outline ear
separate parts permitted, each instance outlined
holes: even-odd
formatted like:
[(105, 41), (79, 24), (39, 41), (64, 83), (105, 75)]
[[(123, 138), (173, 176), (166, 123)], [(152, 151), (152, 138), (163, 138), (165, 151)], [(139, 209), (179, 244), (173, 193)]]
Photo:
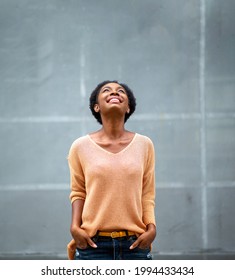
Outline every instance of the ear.
[(127, 113), (128, 115), (130, 112), (130, 108), (128, 106)]
[(94, 107), (95, 112), (98, 113), (100, 109), (98, 104), (95, 104)]

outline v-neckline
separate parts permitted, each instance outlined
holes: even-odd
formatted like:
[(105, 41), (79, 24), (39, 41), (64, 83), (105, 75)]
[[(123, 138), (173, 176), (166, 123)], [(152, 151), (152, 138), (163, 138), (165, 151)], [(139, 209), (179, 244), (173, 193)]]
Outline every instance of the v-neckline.
[(114, 155), (118, 155), (124, 152), (125, 151), (131, 146), (135, 139), (138, 133), (135, 133), (132, 139), (129, 144), (122, 149), (118, 152), (117, 153), (111, 152), (102, 147), (94, 141), (88, 133), (87, 135), (88, 139), (98, 148), (103, 151), (109, 154)]

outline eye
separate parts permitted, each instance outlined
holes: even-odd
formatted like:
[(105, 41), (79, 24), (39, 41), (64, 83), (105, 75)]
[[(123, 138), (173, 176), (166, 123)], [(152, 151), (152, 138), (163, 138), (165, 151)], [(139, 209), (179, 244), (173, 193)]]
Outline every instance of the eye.
[(119, 89), (118, 92), (120, 92), (124, 94), (126, 94), (126, 93), (123, 89)]
[(108, 92), (110, 90), (107, 88), (105, 88), (101, 91), (104, 92)]

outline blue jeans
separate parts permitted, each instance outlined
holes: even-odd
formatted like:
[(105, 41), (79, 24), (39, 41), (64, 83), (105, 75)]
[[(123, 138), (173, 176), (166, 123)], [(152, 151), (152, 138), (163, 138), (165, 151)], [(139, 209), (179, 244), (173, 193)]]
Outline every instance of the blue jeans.
[(129, 248), (134, 242), (138, 238), (135, 236), (123, 237), (119, 238), (103, 237), (99, 236), (92, 239), (97, 244), (97, 248), (93, 248), (89, 246), (85, 249), (76, 248), (75, 260), (152, 260), (152, 256), (150, 252), (150, 248), (146, 249), (137, 248), (130, 250)]

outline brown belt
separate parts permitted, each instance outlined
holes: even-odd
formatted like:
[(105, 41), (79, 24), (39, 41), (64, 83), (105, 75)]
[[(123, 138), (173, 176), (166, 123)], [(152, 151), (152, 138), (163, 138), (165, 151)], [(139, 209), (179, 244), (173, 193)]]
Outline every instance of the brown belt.
[(100, 236), (106, 237), (117, 238), (123, 237), (137, 235), (134, 232), (130, 231), (118, 231), (108, 232), (102, 231), (98, 231), (97, 235)]

